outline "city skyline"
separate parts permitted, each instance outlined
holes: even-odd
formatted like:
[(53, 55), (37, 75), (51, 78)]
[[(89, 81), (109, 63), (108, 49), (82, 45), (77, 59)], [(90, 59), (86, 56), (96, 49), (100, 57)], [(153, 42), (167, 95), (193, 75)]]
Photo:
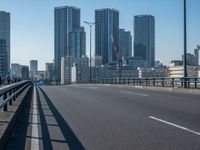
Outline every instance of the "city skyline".
[[(57, 6), (74, 6), (81, 9), (81, 25), (85, 26), (83, 23), (84, 20), (90, 21), (94, 21), (94, 13), (95, 9), (108, 8), (113, 8), (119, 10), (120, 28), (124, 28), (131, 31), (132, 36), (133, 34), (133, 16), (137, 15), (148, 14), (155, 16), (156, 23), (156, 59), (160, 60), (167, 65), (172, 59), (180, 59), (183, 52), (183, 5), (181, 1), (177, 0), (170, 0), (166, 2), (162, 2), (155, 0), (149, 2), (146, 0), (140, 2), (127, 0), (128, 5), (120, 6), (121, 2), (106, 3), (105, 1), (97, 2), (87, 1), (91, 4), (89, 5), (79, 1), (72, 2), (58, 1), (53, 2), (41, 1), (27, 2), (23, 0), (21, 4), (9, 1), (0, 1), (0, 10), (10, 12), (11, 14), (11, 63), (18, 63), (28, 65), (30, 59), (37, 59), (39, 62), (39, 70), (44, 69), (45, 62), (51, 62), (53, 59), (53, 53), (54, 49), (53, 42), (53, 9)], [(187, 1), (188, 5), (188, 52), (192, 52), (196, 45), (200, 43), (200, 30), (199, 28), (200, 24), (196, 12), (200, 2), (196, 0)], [(89, 46), (89, 35), (88, 28), (85, 27), (86, 31), (87, 47), (86, 51), (88, 56)], [(94, 54), (94, 41), (92, 44), (92, 54)], [(42, 11), (34, 12), (28, 12), (28, 10), (32, 11), (37, 9)]]

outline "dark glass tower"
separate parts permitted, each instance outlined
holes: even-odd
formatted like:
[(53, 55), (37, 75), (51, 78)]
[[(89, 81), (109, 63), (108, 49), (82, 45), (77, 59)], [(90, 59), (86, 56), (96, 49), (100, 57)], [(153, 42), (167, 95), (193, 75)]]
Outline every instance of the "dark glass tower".
[(0, 11), (0, 60), (1, 58), (0, 65), (0, 74), (4, 76), (9, 72), (10, 68), (10, 13), (4, 11)]
[(61, 58), (67, 56), (71, 56), (69, 55), (73, 52), (70, 52), (69, 37), (69, 33), (73, 31), (80, 30), (80, 9), (75, 7), (64, 6), (62, 7), (56, 7), (54, 11), (54, 53), (55, 71), (55, 76), (56, 80), (60, 81), (61, 75)]
[(134, 56), (143, 59), (146, 63), (146, 67), (154, 67), (155, 63), (155, 21), (154, 16), (148, 15), (140, 15), (134, 17)]
[(97, 56), (101, 56), (102, 58), (102, 64), (104, 65), (116, 62), (117, 58), (116, 56), (116, 52), (119, 51), (119, 11), (114, 9), (104, 8), (106, 9), (101, 9), (95, 10), (95, 55)]
[(120, 29), (119, 32), (119, 45), (120, 53), (121, 57), (128, 58), (126, 57), (131, 57), (132, 55), (132, 39), (131, 32), (129, 31), (125, 31), (125, 29)]

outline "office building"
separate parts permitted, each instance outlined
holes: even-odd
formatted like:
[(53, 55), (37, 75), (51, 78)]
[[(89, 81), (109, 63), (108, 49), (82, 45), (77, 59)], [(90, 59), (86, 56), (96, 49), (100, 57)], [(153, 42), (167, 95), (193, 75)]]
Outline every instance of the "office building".
[(134, 56), (136, 57), (140, 57), (144, 60), (148, 62), (147, 67), (154, 67), (155, 61), (155, 21), (154, 16), (148, 15), (140, 15), (134, 17)]
[(32, 79), (36, 77), (37, 76), (38, 68), (38, 61), (36, 60), (30, 60), (30, 78)]
[(48, 80), (52, 80), (54, 77), (54, 64), (52, 63), (46, 63), (45, 66), (45, 78)]
[(101, 9), (95, 10), (95, 55), (98, 56), (102, 56), (102, 64), (104, 65), (116, 62), (117, 58), (117, 55), (119, 51), (119, 11), (114, 9), (104, 8), (106, 9)]
[(27, 66), (21, 66), (21, 78), (24, 80), (28, 80), (29, 78), (29, 67)]
[(132, 55), (132, 39), (131, 32), (129, 31), (125, 31), (125, 29), (120, 29), (119, 32), (119, 48), (121, 57), (128, 58), (126, 57), (131, 57)]
[(6, 40), (0, 39), (0, 75), (5, 77), (8, 72), (8, 65), (7, 67), (8, 63), (7, 55), (6, 48)]
[(10, 13), (4, 11), (0, 11), (0, 52), (1, 50), (0, 55), (0, 74), (4, 76), (9, 72), (10, 68)]
[(61, 58), (67, 56), (71, 56), (69, 55), (73, 52), (70, 52), (69, 37), (69, 33), (73, 31), (80, 30), (80, 9), (75, 7), (64, 6), (62, 7), (56, 7), (54, 10), (54, 52), (55, 73), (55, 77), (57, 81), (60, 81), (61, 77)]
[(85, 55), (86, 55), (86, 34), (84, 30), (84, 27), (80, 27), (82, 28), (78, 30), (79, 29), (70, 32), (69, 35), (69, 42), (70, 52), (70, 56), (75, 57), (81, 57)]
[(61, 84), (70, 84), (72, 79), (72, 70), (73, 70), (75, 69), (71, 67), (75, 67), (77, 71), (77, 74), (79, 74), (82, 67), (88, 67), (89, 69), (89, 61), (88, 57), (84, 56), (83, 57), (79, 57), (65, 56), (67, 57), (62, 57), (61, 64)]
[[(184, 77), (184, 67), (182, 66), (169, 66), (168, 69), (168, 76), (171, 78), (180, 78)], [(198, 67), (194, 66), (187, 66), (187, 69), (188, 77), (193, 78), (199, 77), (198, 76)]]
[(11, 77), (18, 78), (22, 77), (21, 76), (21, 65), (16, 63), (12, 63), (14, 64), (11, 64)]

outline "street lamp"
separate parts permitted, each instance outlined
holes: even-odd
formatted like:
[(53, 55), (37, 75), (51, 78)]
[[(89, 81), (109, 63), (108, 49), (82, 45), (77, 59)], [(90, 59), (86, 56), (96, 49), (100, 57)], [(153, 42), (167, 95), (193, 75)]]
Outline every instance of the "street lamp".
[(90, 22), (84, 21), (84, 24), (85, 22), (88, 26), (89, 24), (90, 30), (90, 78), (89, 82), (91, 83), (91, 31), (92, 27), (95, 23), (94, 22)]
[(187, 76), (188, 78), (187, 69), (187, 29), (186, 14), (186, 0), (184, 0), (184, 88), (187, 88)]

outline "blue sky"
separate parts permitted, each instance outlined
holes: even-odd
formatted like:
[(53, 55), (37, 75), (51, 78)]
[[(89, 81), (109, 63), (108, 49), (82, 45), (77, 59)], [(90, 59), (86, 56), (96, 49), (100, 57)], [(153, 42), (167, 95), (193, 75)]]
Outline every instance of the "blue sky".
[[(44, 63), (53, 61), (54, 57), (54, 7), (67, 5), (81, 8), (81, 22), (83, 26), (85, 26), (87, 34), (87, 50), (89, 50), (89, 28), (83, 24), (83, 20), (94, 21), (94, 10), (101, 8), (114, 8), (120, 10), (120, 28), (124, 28), (131, 31), (133, 35), (133, 15), (150, 14), (155, 16), (156, 24), (156, 59), (161, 61), (166, 65), (173, 59), (181, 59), (181, 55), (183, 50), (183, 0), (97, 0), (99, 1), (91, 0), (0, 0), (0, 10), (11, 12), (11, 63), (18, 63), (28, 65), (31, 59), (35, 59), (39, 60), (39, 69), (44, 69)], [(192, 52), (196, 45), (200, 43), (200, 13), (199, 8), (200, 4), (200, 0), (187, 0), (188, 12), (187, 11), (188, 21), (188, 52)], [(93, 45), (93, 53), (94, 51), (94, 42)]]

